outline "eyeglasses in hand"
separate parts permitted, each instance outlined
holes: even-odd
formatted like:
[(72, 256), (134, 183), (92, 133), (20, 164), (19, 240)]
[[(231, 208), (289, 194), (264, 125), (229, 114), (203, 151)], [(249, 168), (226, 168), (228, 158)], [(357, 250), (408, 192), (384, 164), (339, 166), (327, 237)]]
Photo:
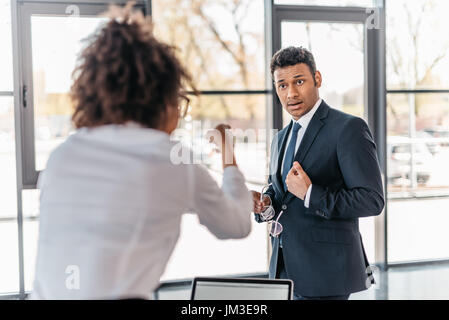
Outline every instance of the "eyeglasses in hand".
[[(270, 234), (274, 237), (278, 237), (281, 232), (283, 231), (283, 227), (282, 226), (278, 221), (281, 216), (283, 212), (284, 211), (281, 211), (278, 216), (276, 220), (277, 221), (269, 221), (270, 225)], [(269, 197), (270, 201), (270, 205), (265, 206), (260, 214), (263, 220), (263, 221), (267, 221), (271, 219), (275, 216), (275, 211), (272, 205), (271, 197)], [(266, 190), (271, 184), (270, 184), (263, 187), (260, 197), (260, 200), (262, 203), (263, 199), (264, 193)]]

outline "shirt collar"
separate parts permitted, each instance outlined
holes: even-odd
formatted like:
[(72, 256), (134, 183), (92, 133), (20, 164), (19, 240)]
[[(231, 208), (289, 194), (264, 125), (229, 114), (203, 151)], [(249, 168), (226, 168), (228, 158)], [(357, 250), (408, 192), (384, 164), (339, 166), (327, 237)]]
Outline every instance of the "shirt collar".
[(301, 117), (297, 120), (292, 119), (293, 122), (296, 122), (301, 125), (301, 128), (306, 129), (311, 120), (316, 112), (318, 108), (321, 104), (322, 103), (322, 99), (320, 97), (312, 109), (307, 113)]

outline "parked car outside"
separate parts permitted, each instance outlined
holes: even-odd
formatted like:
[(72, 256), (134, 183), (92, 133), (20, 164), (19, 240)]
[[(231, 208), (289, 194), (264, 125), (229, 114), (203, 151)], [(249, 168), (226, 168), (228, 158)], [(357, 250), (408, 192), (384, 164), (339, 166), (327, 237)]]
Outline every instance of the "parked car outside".
[[(410, 161), (411, 157), (411, 145), (409, 137), (393, 136), (389, 136), (387, 142), (388, 175), (388, 183), (395, 185), (402, 183), (401, 180), (405, 179), (410, 180), (411, 178), (411, 165)], [(433, 156), (425, 142), (415, 142), (414, 145), (413, 164), (413, 168), (416, 173), (417, 184), (426, 184), (430, 179), (432, 168)]]

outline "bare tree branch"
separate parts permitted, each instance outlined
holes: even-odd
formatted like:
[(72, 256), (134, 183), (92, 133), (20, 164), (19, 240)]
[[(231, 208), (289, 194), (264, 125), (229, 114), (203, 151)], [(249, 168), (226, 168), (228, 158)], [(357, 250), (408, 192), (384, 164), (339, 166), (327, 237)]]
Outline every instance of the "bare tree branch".
[[(239, 67), (242, 78), (242, 81), (245, 87), (249, 87), (246, 53), (246, 48), (243, 39), (243, 33), (240, 28), (241, 22), (245, 17), (245, 16), (238, 17), (238, 11), (243, 2), (235, 0), (232, 2), (234, 6), (228, 7), (233, 18), (233, 26), (238, 38), (237, 48), (236, 51), (225, 41), (223, 39), (214, 23), (204, 12), (203, 6), (205, 2), (199, 1), (191, 1), (192, 9), (206, 24), (208, 28), (226, 52), (228, 52)], [(251, 119), (255, 119), (254, 106), (248, 102), (246, 106), (250, 114)], [(249, 1), (244, 9), (244, 14), (248, 13)], [(227, 2), (228, 6), (229, 2)]]
[(202, 6), (202, 2), (200, 2), (192, 1), (192, 8), (195, 13), (202, 18), (202, 19), (207, 25), (210, 31), (211, 31), (215, 38), (228, 53), (232, 56), (235, 61), (239, 61), (239, 59), (235, 54), (228, 44), (222, 39), (214, 23), (204, 14)]

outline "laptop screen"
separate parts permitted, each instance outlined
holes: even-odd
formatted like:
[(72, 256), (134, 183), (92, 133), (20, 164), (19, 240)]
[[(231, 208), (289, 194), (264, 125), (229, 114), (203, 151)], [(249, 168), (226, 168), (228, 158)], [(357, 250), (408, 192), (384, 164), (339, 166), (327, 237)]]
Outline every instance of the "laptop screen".
[(250, 279), (236, 278), (233, 279), (229, 278), (195, 278), (192, 285), (192, 292), (191, 299), (194, 300), (290, 300), (292, 295), (293, 283), (289, 280)]

